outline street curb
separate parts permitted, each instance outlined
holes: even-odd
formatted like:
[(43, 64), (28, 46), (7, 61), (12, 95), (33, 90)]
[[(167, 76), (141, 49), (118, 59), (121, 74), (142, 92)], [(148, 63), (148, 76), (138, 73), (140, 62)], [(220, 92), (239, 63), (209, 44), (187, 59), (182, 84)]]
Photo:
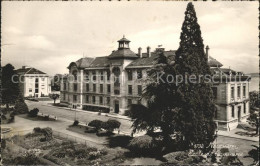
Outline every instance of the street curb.
[[(102, 116), (106, 116), (120, 119), (127, 120), (131, 121), (131, 118), (119, 116), (112, 115), (107, 113), (101, 113)], [(73, 111), (76, 109), (72, 110), (71, 108), (63, 107), (54, 106), (46, 104), (41, 104), (44, 106), (52, 107), (54, 108), (63, 109), (71, 111)], [(83, 110), (85, 111), (77, 109), (75, 110), (78, 112), (89, 113), (94, 114), (98, 114), (98, 112), (94, 112)]]

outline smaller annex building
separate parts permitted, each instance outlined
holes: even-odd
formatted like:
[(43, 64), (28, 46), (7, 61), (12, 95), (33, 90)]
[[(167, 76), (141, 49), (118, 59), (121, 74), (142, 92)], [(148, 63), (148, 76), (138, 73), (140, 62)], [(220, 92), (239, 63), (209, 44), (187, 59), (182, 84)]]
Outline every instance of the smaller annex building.
[(51, 87), (50, 80), (49, 76), (45, 73), (39, 70), (32, 67), (22, 66), (22, 68), (16, 70), (16, 71), (19, 76), (19, 85), (20, 91), (24, 97), (34, 97), (36, 98), (47, 97), (51, 91)]

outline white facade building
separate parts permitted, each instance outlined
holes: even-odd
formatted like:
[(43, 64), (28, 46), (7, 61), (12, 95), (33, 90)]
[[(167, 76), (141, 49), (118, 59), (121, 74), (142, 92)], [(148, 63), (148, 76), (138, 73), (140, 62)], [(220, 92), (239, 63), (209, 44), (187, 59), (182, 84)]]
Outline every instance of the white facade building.
[(23, 66), (22, 68), (17, 70), (17, 74), (19, 75), (20, 82), (19, 80), (20, 87), (20, 91), (23, 95), (25, 97), (33, 97), (37, 98), (44, 97), (48, 96), (51, 91), (50, 80), (49, 76), (45, 73), (41, 71), (34, 68), (28, 67)]

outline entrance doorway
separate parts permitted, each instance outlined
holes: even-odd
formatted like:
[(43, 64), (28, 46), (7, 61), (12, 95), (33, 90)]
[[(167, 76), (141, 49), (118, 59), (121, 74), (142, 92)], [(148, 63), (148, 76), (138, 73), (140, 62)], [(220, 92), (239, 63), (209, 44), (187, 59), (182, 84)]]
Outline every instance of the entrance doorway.
[(241, 106), (239, 106), (238, 109), (238, 122), (242, 121), (241, 120)]
[(115, 100), (115, 106), (114, 111), (115, 113), (119, 113), (119, 101), (117, 100)]

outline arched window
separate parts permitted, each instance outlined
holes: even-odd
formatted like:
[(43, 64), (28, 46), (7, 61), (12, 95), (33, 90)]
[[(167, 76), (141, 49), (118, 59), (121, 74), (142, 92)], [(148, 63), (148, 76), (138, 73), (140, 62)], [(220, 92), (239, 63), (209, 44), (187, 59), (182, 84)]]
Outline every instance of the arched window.
[(113, 72), (115, 80), (114, 79), (115, 83), (114, 81), (115, 85), (116, 86), (120, 85), (120, 79), (119, 81), (120, 77), (120, 69), (118, 67), (114, 67), (113, 70)]
[(75, 69), (72, 73), (72, 74), (74, 78), (74, 80), (77, 80), (77, 71)]
[(85, 78), (86, 79), (84, 80), (89, 81), (89, 71), (86, 71), (84, 72)]

